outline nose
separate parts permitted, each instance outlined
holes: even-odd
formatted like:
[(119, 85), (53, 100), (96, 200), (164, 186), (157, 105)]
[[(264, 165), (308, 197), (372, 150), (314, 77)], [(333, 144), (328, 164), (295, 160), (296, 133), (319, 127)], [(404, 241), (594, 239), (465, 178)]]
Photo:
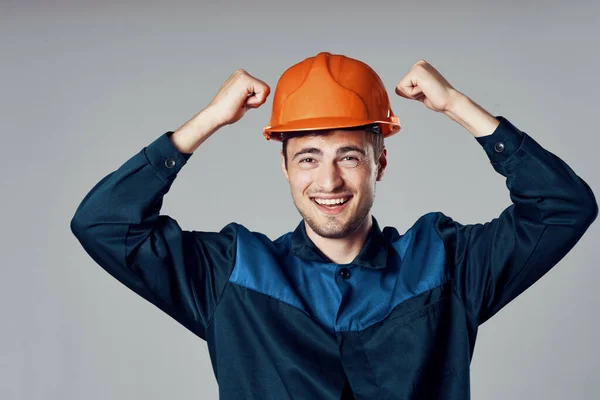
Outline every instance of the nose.
[(343, 186), (343, 179), (340, 172), (338, 165), (334, 162), (330, 163), (323, 163), (320, 165), (316, 182), (323, 192), (334, 192), (336, 188)]

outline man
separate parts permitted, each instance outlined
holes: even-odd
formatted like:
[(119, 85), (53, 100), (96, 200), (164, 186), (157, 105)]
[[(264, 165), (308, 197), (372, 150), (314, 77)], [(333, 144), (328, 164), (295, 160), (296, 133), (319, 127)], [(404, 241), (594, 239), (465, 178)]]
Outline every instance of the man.
[(590, 187), (563, 162), (501, 116), (494, 117), (448, 83), (430, 64), (420, 59), (400, 81), (395, 93), (446, 115), (467, 129), (484, 149), (494, 169), (505, 177), (513, 204), (490, 223), (463, 225), (439, 212), (424, 214), (403, 235), (390, 226), (382, 230), (371, 213), (376, 181), (382, 179), (387, 162), (382, 140), (401, 129), (378, 75), (367, 65), (355, 59), (323, 52), (289, 68), (277, 83), (270, 124), (263, 130), (267, 139), (283, 140), (282, 169), (290, 185), (293, 201), (303, 218), (297, 228), (274, 241), (233, 222), (219, 232), (183, 231), (171, 217), (159, 214), (163, 197), (195, 149), (222, 127), (240, 120), (248, 109), (262, 106), (270, 93), (269, 86), (241, 69), (230, 76), (211, 103), (176, 131), (163, 134), (94, 186), (83, 200), (70, 224), (73, 232), (93, 259), (114, 277), (207, 341), (221, 399), (469, 399), (469, 369), (478, 327), (550, 270), (577, 242), (597, 216), (598, 206)]

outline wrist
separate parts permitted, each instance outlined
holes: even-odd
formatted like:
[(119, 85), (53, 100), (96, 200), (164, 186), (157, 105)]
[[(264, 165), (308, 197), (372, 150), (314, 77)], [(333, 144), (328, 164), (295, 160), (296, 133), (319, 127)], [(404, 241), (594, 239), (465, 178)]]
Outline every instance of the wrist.
[(457, 118), (457, 114), (461, 108), (464, 108), (464, 104), (471, 100), (464, 94), (453, 88), (450, 92), (449, 96), (449, 100), (446, 109), (443, 113), (453, 119)]
[(465, 128), (475, 137), (486, 136), (494, 132), (499, 123), (497, 119), (467, 96), (457, 91), (452, 94), (452, 99), (449, 103), (448, 107), (444, 114)]
[(204, 127), (212, 133), (218, 130), (227, 124), (217, 117), (219, 114), (219, 112), (213, 108), (215, 106), (209, 105), (197, 114), (193, 119), (196, 125)]
[(193, 153), (203, 142), (220, 128), (223, 126), (215, 117), (215, 115), (210, 108), (207, 107), (198, 113), (179, 128), (169, 137), (178, 150), (183, 153)]

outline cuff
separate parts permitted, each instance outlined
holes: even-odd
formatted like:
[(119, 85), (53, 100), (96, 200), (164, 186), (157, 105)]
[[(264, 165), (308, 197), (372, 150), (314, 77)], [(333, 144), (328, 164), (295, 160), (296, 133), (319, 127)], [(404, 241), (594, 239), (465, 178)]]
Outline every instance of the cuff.
[(174, 145), (169, 138), (174, 132), (170, 131), (163, 134), (145, 148), (145, 153), (149, 162), (163, 178), (168, 179), (175, 176), (179, 171), (187, 162), (187, 160), (191, 157), (192, 153), (181, 153)]
[(500, 122), (492, 134), (475, 138), (485, 151), (491, 163), (502, 163), (509, 159), (520, 147), (524, 138), (524, 133), (514, 126), (512, 123), (502, 116), (495, 116)]

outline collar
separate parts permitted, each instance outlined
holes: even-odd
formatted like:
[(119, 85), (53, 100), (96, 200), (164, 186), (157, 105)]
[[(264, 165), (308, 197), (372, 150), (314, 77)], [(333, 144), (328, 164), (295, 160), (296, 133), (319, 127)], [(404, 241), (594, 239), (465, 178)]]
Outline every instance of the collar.
[[(376, 219), (372, 215), (372, 227), (360, 252), (350, 264), (352, 264), (373, 269), (383, 269), (386, 265), (388, 246), (385, 238)], [(304, 220), (301, 220), (299, 224), (292, 234), (291, 243), (291, 252), (298, 257), (305, 260), (326, 263), (333, 263), (310, 239), (307, 235)]]

